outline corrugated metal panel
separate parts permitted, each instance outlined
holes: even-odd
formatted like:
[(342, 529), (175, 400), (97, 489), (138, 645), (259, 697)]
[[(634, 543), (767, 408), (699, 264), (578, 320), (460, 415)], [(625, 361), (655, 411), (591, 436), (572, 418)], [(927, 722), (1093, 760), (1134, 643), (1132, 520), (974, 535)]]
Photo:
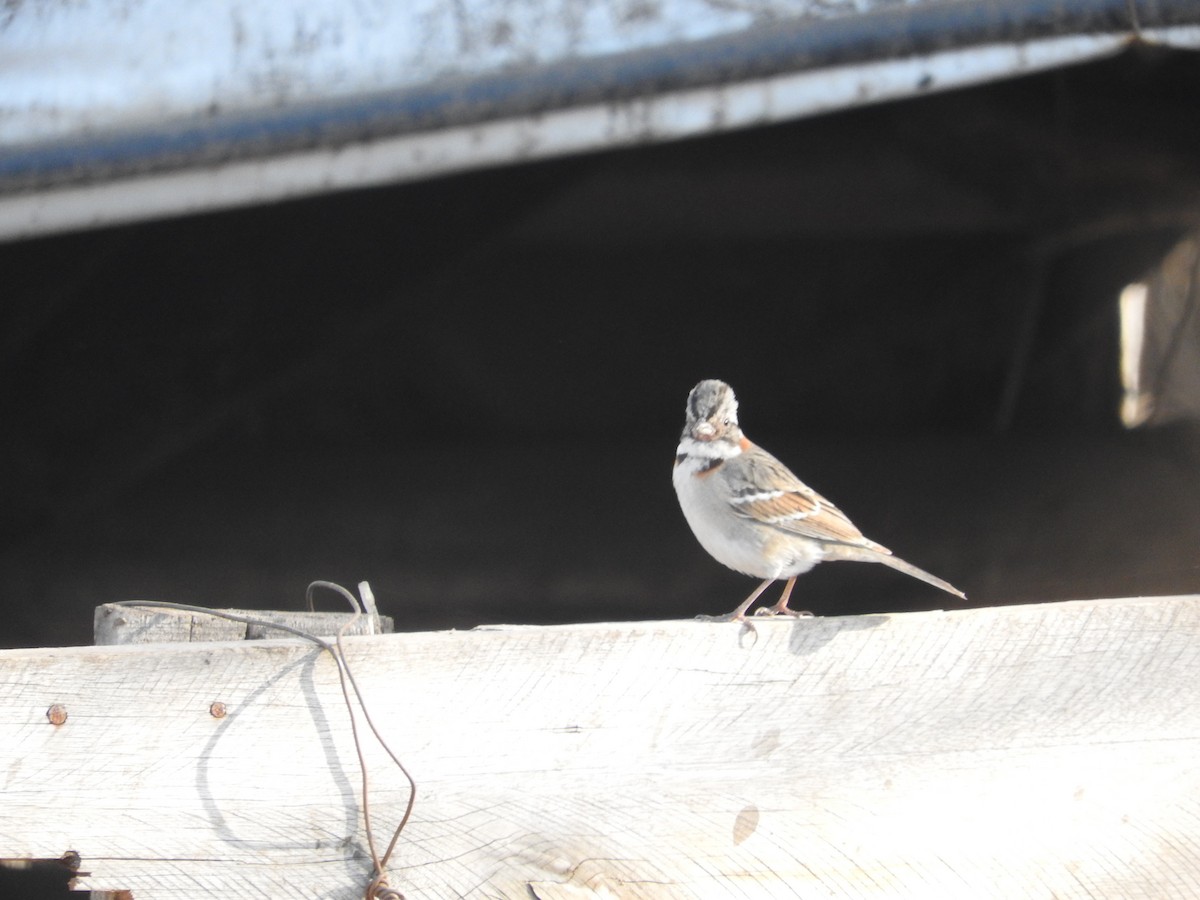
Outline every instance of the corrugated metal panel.
[(1200, 5), (1191, 0), (909, 0), (766, 0), (733, 5), (683, 0), (568, 3), (498, 0), (470, 4), (285, 3), (257, 6), (226, 0), (199, 3), (17, 4), (0, 15), (0, 236), (12, 237), (426, 177), (456, 170), (739, 128), (1027, 73), (1108, 55), (1138, 38), (1200, 47)]

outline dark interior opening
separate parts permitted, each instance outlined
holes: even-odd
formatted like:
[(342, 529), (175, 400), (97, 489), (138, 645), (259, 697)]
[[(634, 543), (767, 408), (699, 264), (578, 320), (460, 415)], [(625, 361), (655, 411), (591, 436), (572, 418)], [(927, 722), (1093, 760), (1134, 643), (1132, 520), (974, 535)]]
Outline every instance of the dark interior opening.
[[(1200, 583), (1200, 440), (1190, 424), (1126, 432), (1119, 424), (1117, 297), (1200, 221), (1200, 56), (1135, 47), (1115, 60), (727, 135), (459, 175), (421, 183), (3, 245), (0, 557), (5, 646), (90, 643), (92, 606), (115, 599), (159, 599), (216, 606), (299, 608), (308, 581), (368, 582), (399, 631), (495, 623), (676, 618), (730, 610), (753, 585), (705, 556), (678, 511), (669, 476), (687, 392), (700, 378), (722, 377), (738, 390), (744, 430), (844, 509), (868, 536), (964, 589), (974, 605), (1195, 591)], [(947, 607), (955, 598), (879, 566), (823, 565), (799, 581), (794, 605), (827, 615)]]

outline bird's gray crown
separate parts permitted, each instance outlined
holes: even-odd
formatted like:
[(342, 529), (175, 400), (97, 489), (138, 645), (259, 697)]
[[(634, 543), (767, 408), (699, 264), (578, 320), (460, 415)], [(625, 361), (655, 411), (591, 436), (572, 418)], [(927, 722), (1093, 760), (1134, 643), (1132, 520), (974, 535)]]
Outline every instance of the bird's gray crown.
[(700, 382), (693, 388), (688, 398), (687, 413), (689, 422), (697, 422), (728, 419), (731, 425), (737, 425), (737, 401), (730, 386), (721, 380), (708, 379)]

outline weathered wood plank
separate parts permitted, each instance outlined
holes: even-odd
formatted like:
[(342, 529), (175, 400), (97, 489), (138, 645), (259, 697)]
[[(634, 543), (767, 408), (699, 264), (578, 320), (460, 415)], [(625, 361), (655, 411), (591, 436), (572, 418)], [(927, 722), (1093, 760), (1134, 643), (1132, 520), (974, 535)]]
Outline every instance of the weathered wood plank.
[[(161, 642), (194, 643), (214, 641), (257, 640), (287, 636), (275, 629), (166, 607), (143, 607), (115, 604), (104, 604), (96, 608), (94, 616), (94, 643), (98, 645), (138, 644)], [(330, 612), (225, 609), (221, 611), (295, 628), (321, 637), (332, 637), (352, 619), (352, 613)], [(368, 616), (362, 616), (347, 630), (347, 634), (391, 633), (394, 629), (393, 619), (380, 616), (378, 626), (373, 626)]]
[[(1200, 597), (1181, 597), (843, 618), (756, 622), (756, 637), (731, 624), (674, 622), (503, 629), (351, 638), (346, 647), (377, 721), (421, 786), (416, 811), (391, 867), (392, 882), (410, 897), (569, 897), (1200, 897)], [(82, 854), (90, 888), (130, 888), (138, 900), (208, 896), (359, 897), (365, 870), (357, 769), (333, 663), (299, 641), (4, 651), (0, 657), (0, 856)], [(373, 805), (382, 831), (392, 828), (407, 800), (404, 780), (372, 746)], [(45, 710), (54, 702), (67, 709), (65, 725), (49, 725)], [(208, 712), (217, 699), (227, 705), (222, 720)]]

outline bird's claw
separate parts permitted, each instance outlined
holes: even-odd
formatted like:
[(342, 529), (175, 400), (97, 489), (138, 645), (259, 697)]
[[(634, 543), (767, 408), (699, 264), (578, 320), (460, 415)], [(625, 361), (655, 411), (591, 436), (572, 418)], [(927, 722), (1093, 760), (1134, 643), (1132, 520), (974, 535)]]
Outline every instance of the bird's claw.
[(787, 616), (795, 618), (812, 617), (815, 615), (810, 611), (804, 610), (794, 610), (786, 607), (782, 608), (773, 607), (762, 607), (756, 610), (754, 616), (769, 617)]

